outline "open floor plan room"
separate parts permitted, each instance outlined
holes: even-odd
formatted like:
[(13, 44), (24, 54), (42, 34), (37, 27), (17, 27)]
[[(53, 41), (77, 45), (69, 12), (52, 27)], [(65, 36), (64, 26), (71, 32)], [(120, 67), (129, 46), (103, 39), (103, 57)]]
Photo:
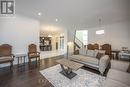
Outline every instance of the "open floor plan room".
[(130, 30), (130, 0), (0, 0), (0, 87), (130, 87)]

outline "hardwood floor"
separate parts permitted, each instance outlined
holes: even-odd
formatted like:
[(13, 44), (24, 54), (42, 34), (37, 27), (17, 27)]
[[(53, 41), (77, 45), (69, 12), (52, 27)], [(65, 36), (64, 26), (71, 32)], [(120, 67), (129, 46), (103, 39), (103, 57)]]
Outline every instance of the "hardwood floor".
[[(58, 59), (62, 58), (64, 57), (60, 56), (58, 57), (43, 59), (40, 61), (40, 66), (34, 66), (36, 65), (34, 61), (29, 69), (28, 66), (28, 64), (26, 64), (24, 68), (24, 65), (23, 67), (19, 67), (19, 69), (16, 65), (15, 67), (14, 65), (13, 72), (10, 72), (9, 67), (4, 68), (0, 69), (0, 87), (53, 87), (51, 83), (43, 76), (41, 75), (39, 71), (49, 67), (53, 66), (57, 64), (55, 61)], [(88, 68), (84, 68), (83, 66), (83, 68), (98, 74), (100, 73), (96, 71)]]

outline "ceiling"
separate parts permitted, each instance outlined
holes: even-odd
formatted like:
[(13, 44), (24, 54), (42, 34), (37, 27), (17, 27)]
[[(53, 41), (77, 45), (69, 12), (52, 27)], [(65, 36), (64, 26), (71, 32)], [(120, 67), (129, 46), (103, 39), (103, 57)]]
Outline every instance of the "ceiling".
[(49, 25), (41, 25), (40, 28), (40, 32), (48, 35), (51, 34), (52, 35), (63, 34), (65, 31), (63, 28), (58, 26), (57, 28), (57, 26)]
[[(100, 17), (102, 20), (102, 24), (107, 24), (114, 23), (120, 21), (129, 19), (130, 11), (129, 7), (130, 5), (130, 0), (15, 0), (16, 2), (16, 14), (18, 14), (34, 18), (40, 21), (42, 25), (43, 24), (53, 24), (53, 25), (57, 24), (63, 26), (72, 27), (76, 25), (76, 26), (87, 27), (91, 27), (98, 26), (99, 24), (98, 22)], [(41, 16), (37, 16), (38, 12), (41, 12), (42, 14)], [(58, 22), (55, 21), (56, 17), (58, 20)]]

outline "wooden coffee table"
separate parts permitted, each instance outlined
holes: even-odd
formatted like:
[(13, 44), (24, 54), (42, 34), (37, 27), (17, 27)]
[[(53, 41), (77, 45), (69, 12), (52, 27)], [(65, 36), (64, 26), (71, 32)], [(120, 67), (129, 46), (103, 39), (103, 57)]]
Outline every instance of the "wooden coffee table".
[[(76, 62), (73, 62), (73, 61), (66, 59), (61, 59), (56, 61), (56, 62), (60, 64), (62, 69), (62, 70), (63, 71), (59, 72), (68, 78), (71, 79), (77, 75), (77, 74), (72, 71), (72, 70), (76, 70), (75, 71), (82, 67), (84, 65)], [(66, 67), (68, 68), (65, 68)]]

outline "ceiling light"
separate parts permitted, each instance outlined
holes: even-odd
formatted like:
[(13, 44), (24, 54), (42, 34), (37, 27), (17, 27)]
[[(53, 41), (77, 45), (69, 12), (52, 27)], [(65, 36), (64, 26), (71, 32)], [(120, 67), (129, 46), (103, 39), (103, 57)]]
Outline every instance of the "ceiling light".
[(63, 35), (64, 34), (60, 34), (61, 38)]
[(43, 14), (40, 12), (37, 14), (40, 16)]
[(58, 19), (56, 17), (55, 21), (58, 22)]

